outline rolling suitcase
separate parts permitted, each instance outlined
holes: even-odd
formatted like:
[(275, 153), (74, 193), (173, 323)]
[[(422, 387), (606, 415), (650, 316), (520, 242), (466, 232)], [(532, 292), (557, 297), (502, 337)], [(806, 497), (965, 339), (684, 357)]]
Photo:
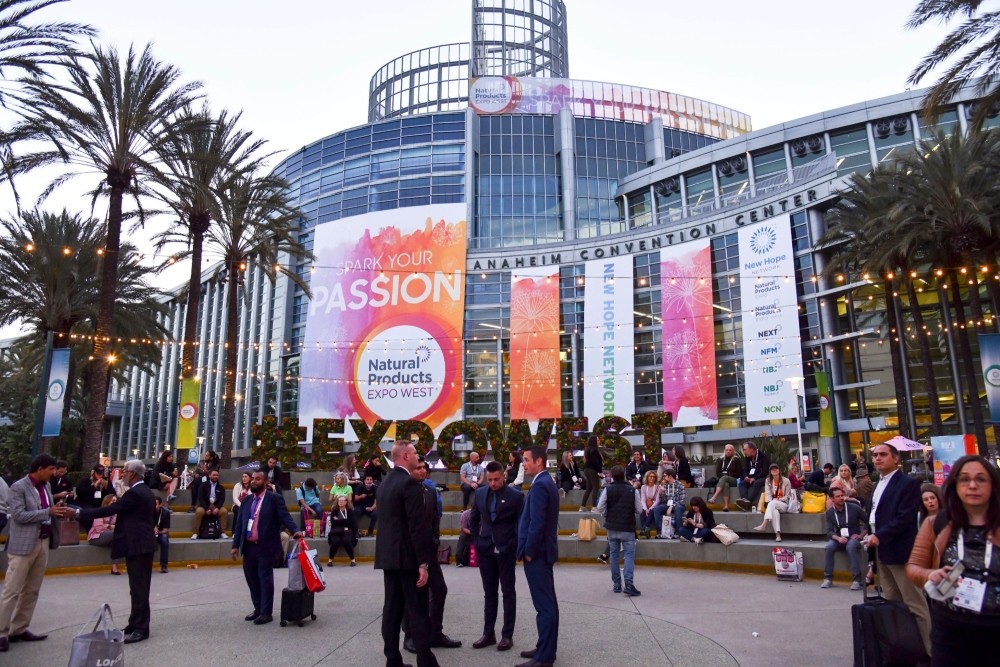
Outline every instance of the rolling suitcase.
[(315, 620), (316, 616), (314, 612), (314, 594), (306, 590), (293, 591), (288, 588), (283, 588), (281, 598), (280, 626), (285, 627), (289, 623), (295, 623), (301, 628), (305, 620)]
[(867, 586), (863, 590), (863, 603), (851, 606), (854, 649), (854, 667), (909, 667), (930, 663), (915, 619), (904, 603), (886, 600), (877, 586), (875, 596), (869, 596)]

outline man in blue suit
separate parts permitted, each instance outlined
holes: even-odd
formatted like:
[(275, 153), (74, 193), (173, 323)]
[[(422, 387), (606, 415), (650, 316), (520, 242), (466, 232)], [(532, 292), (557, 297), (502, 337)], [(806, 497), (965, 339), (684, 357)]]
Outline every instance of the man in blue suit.
[(906, 577), (904, 570), (914, 543), (918, 528), (918, 511), (921, 505), (920, 483), (898, 469), (899, 453), (893, 446), (881, 443), (872, 449), (873, 464), (881, 477), (873, 492), (871, 509), (869, 516), (871, 531), (864, 544), (869, 548), (876, 548), (879, 583), (887, 599), (901, 601), (906, 604), (916, 619), (926, 650), (930, 654), (930, 618), (926, 598), (921, 590)]
[(556, 658), (559, 612), (554, 583), (553, 566), (558, 559), (558, 544), (557, 539), (559, 507), (559, 495), (555, 483), (546, 469), (546, 450), (536, 445), (524, 453), (523, 463), (526, 473), (534, 476), (532, 483), (524, 503), (518, 530), (517, 558), (524, 561), (524, 569), (536, 614), (538, 641), (535, 650), (522, 651), (521, 656), (529, 659), (517, 667), (551, 667)]
[(298, 531), (281, 495), (267, 490), (267, 478), (265, 472), (255, 471), (252, 476), (250, 485), (251, 495), (244, 500), (241, 507), (248, 509), (239, 513), (238, 522), (233, 531), (232, 558), (236, 559), (240, 553), (243, 557), (243, 568), (253, 604), (253, 612), (245, 617), (245, 621), (253, 621), (256, 626), (272, 622), (274, 590), (273, 565), (282, 552), (280, 533), (282, 526), (287, 528), (294, 538), (301, 538), (304, 534)]

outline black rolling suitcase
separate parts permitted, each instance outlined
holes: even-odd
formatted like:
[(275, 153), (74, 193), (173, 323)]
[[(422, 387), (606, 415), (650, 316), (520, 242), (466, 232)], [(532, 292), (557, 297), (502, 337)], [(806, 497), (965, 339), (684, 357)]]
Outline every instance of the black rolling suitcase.
[(301, 628), (305, 620), (315, 620), (316, 616), (314, 612), (314, 594), (306, 590), (300, 590), (294, 591), (284, 587), (281, 598), (280, 626), (285, 627), (289, 623), (295, 623)]
[(854, 649), (854, 667), (910, 667), (930, 664), (915, 618), (904, 603), (886, 600), (883, 596), (880, 587), (875, 587), (875, 596), (869, 596), (867, 585), (863, 590), (863, 603), (851, 606)]

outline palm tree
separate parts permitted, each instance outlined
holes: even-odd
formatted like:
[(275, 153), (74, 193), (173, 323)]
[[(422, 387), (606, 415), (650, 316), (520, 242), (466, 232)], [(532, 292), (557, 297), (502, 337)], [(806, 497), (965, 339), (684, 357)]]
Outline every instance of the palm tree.
[[(97, 32), (86, 24), (67, 22), (28, 24), (26, 20), (38, 11), (67, 0), (0, 0), (0, 81), (7, 82), (16, 81), (19, 76), (46, 77), (46, 66), (59, 64), (63, 55), (73, 47), (73, 38), (79, 36), (93, 37)], [(16, 89), (11, 90), (0, 84), (0, 106), (5, 106), (12, 94), (16, 96)]]
[[(69, 54), (59, 61), (68, 71), (68, 83), (52, 83), (23, 78), (21, 99), (23, 120), (11, 131), (15, 140), (39, 140), (50, 144), (50, 149), (13, 157), (14, 174), (45, 165), (64, 163), (75, 169), (54, 180), (43, 194), (43, 198), (64, 182), (83, 173), (99, 174), (101, 179), (93, 194), (109, 196), (104, 257), (119, 258), (124, 195), (139, 193), (139, 185), (157, 171), (158, 156), (170, 148), (169, 139), (178, 128), (177, 115), (192, 102), (201, 84), (181, 84), (179, 69), (156, 60), (148, 46), (139, 54), (132, 47), (123, 59), (115, 48), (92, 44), (89, 54)], [(102, 261), (99, 304), (92, 358), (99, 371), (89, 374), (88, 393), (91, 397), (85, 421), (86, 433), (83, 453), (85, 465), (97, 459), (100, 449), (106, 401), (98, 399), (107, 395), (107, 348), (114, 334), (112, 325), (120, 261)]]
[(233, 173), (256, 169), (269, 155), (259, 154), (266, 140), (252, 138), (252, 132), (238, 129), (241, 113), (231, 116), (225, 109), (214, 118), (206, 104), (198, 112), (187, 108), (181, 116), (183, 129), (171, 137), (172, 146), (164, 160), (157, 182), (163, 200), (177, 220), (177, 226), (156, 235), (158, 249), (173, 242), (189, 243), (191, 264), (185, 315), (181, 378), (194, 377), (197, 340), (197, 322), (199, 307), (204, 237), (210, 226), (215, 205), (213, 188)]
[(281, 260), (312, 256), (297, 239), (298, 225), (303, 213), (293, 205), (287, 182), (275, 176), (259, 176), (253, 173), (240, 173), (232, 176), (216, 190), (218, 209), (213, 216), (218, 222), (210, 227), (205, 240), (224, 255), (219, 277), (224, 273), (227, 281), (225, 344), (225, 390), (220, 454), (223, 467), (229, 466), (234, 434), (237, 385), (239, 288), (243, 284), (245, 272), (252, 263), (274, 283), (278, 273), (285, 275), (308, 294), (308, 285)]
[[(68, 386), (63, 417), (68, 417), (76, 389), (77, 368), (89, 353), (89, 340), (93, 333), (98, 309), (103, 226), (96, 220), (64, 211), (59, 214), (43, 211), (24, 212), (20, 218), (0, 221), (0, 273), (8, 278), (0, 286), (0, 326), (20, 321), (30, 330), (22, 341), (40, 356), (49, 333), (54, 334), (54, 346), (58, 348), (72, 347)], [(129, 367), (149, 368), (159, 364), (161, 357), (159, 343), (170, 334), (158, 321), (167, 312), (164, 293), (147, 285), (148, 271), (138, 262), (139, 252), (132, 246), (125, 243), (122, 247), (117, 299), (114, 328), (121, 338), (112, 343), (115, 357), (122, 362), (111, 367), (118, 376)], [(40, 366), (32, 371), (37, 381)]]
[(952, 62), (927, 94), (924, 103), (927, 113), (932, 116), (949, 103), (957, 92), (978, 78), (977, 89), (983, 97), (973, 119), (973, 126), (981, 127), (991, 110), (1000, 104), (1000, 89), (997, 85), (997, 74), (1000, 67), (1000, 12), (982, 10), (983, 0), (920, 0), (908, 19), (907, 28), (914, 29), (932, 22), (945, 24), (957, 18), (965, 20), (950, 31), (943, 39), (914, 69), (907, 80), (909, 84), (918, 85), (929, 73), (945, 63)]

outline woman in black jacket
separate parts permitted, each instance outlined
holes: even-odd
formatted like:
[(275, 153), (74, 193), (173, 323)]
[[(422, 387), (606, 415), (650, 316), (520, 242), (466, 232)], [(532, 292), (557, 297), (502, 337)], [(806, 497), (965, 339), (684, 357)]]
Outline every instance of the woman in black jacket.
[(579, 512), (588, 511), (588, 499), (590, 507), (597, 504), (600, 487), (600, 477), (603, 473), (603, 458), (598, 445), (598, 439), (596, 435), (591, 435), (588, 439), (584, 454), (584, 477), (587, 486)]
[(676, 465), (677, 479), (683, 483), (689, 488), (695, 486), (695, 481), (693, 477), (690, 464), (687, 458), (683, 446), (679, 445), (675, 445), (673, 450), (676, 460)]
[(174, 453), (170, 449), (162, 452), (157, 462), (153, 467), (150, 475), (149, 488), (155, 490), (160, 489), (165, 491), (167, 495), (166, 500), (168, 503), (175, 499), (175, 493), (179, 479), (174, 462)]
[(329, 548), (328, 567), (333, 565), (333, 558), (342, 546), (350, 559), (350, 567), (356, 566), (354, 547), (358, 538), (357, 523), (350, 500), (347, 496), (342, 495), (337, 497), (335, 506), (328, 515), (327, 522), (327, 537)]
[(563, 495), (573, 490), (575, 485), (579, 483), (582, 477), (571, 450), (566, 450), (561, 457), (560, 474), (560, 489)]

